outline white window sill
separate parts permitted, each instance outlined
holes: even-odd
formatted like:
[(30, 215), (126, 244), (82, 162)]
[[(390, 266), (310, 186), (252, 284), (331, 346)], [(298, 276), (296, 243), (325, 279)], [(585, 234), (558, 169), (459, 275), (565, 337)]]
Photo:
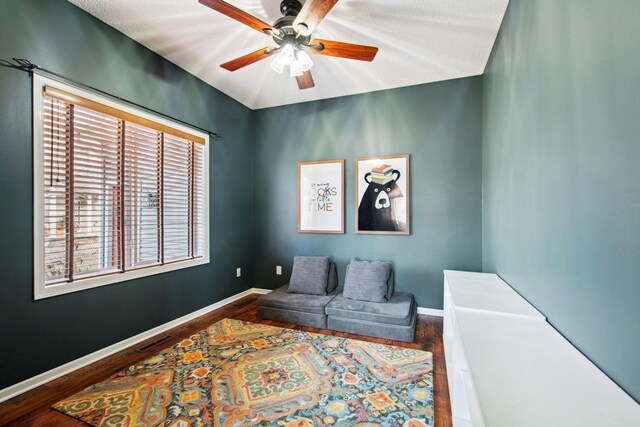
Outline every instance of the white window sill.
[(93, 288), (149, 276), (206, 264), (210, 262), (207, 257), (169, 263), (159, 266), (144, 268), (83, 279), (51, 285), (37, 284), (34, 289), (34, 299), (37, 300)]

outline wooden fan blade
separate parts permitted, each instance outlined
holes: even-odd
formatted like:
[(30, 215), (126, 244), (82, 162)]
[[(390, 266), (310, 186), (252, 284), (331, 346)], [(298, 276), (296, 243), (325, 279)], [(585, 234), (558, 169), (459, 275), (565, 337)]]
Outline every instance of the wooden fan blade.
[(240, 57), (233, 60), (220, 65), (223, 68), (229, 71), (235, 71), (246, 66), (254, 63), (266, 58), (276, 52), (278, 48), (274, 47), (266, 47), (268, 48), (263, 48), (249, 54)]
[[(312, 33), (317, 25), (321, 22), (337, 2), (339, 0), (307, 0), (294, 21), (293, 26), (294, 29), (298, 29), (301, 33), (307, 35)], [(298, 27), (302, 24), (305, 27)]]
[(299, 89), (302, 90), (314, 87), (315, 85), (310, 71), (305, 71), (302, 76), (297, 76), (296, 79)]
[(258, 31), (263, 33), (267, 30), (271, 30), (272, 26), (232, 5), (221, 0), (199, 0), (200, 3), (211, 8), (212, 9), (223, 14), (244, 24)]
[(335, 41), (315, 39), (309, 43), (311, 52), (316, 54), (332, 56), (363, 61), (372, 61), (375, 57), (378, 51), (377, 47), (366, 46), (340, 42)]

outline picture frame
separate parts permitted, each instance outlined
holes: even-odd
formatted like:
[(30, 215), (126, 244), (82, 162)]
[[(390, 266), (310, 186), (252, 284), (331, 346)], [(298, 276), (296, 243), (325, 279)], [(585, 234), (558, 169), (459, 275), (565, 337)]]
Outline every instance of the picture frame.
[(363, 157), (355, 159), (355, 217), (356, 234), (377, 234), (410, 235), (410, 154), (404, 154), (372, 157)]
[(344, 234), (344, 159), (298, 162), (298, 233)]

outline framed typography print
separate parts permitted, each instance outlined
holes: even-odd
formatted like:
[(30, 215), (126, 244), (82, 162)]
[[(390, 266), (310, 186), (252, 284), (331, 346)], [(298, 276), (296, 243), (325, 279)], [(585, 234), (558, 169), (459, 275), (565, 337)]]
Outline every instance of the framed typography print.
[(406, 154), (398, 155), (361, 158), (355, 160), (356, 180), (356, 232), (363, 234), (391, 234), (408, 235), (410, 231), (409, 224), (409, 175), (409, 168), (410, 156)]
[(323, 161), (298, 162), (298, 233), (344, 233), (344, 160), (327, 160)]

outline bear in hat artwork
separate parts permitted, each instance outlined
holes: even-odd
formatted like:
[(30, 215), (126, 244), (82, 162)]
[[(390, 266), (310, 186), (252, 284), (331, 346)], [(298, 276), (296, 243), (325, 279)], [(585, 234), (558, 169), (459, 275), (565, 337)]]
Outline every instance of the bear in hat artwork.
[(360, 201), (358, 208), (358, 231), (405, 232), (407, 229), (406, 222), (399, 217), (397, 210), (396, 201), (404, 197), (398, 183), (402, 176), (400, 171), (387, 164), (378, 164), (371, 167), (371, 171), (364, 174), (364, 179), (368, 185)]

